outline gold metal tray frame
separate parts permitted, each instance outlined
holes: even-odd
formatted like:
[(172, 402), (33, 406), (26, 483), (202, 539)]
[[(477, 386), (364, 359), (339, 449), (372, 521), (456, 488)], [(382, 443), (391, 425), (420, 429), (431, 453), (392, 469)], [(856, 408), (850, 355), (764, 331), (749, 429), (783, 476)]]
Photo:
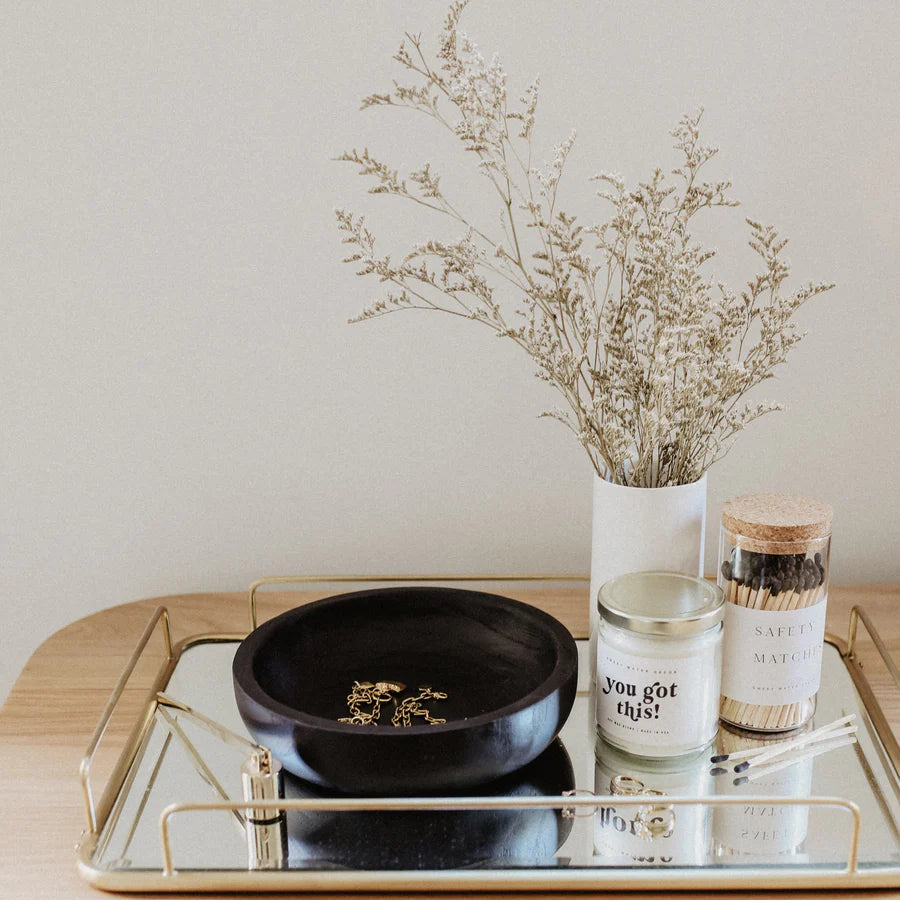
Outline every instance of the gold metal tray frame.
[[(746, 890), (750, 882), (755, 890), (900, 887), (900, 865), (863, 869), (859, 867), (861, 815), (857, 804), (840, 796), (765, 797), (767, 806), (829, 807), (844, 810), (850, 817), (845, 865), (817, 869), (800, 865), (780, 867), (623, 867), (597, 868), (473, 869), (393, 871), (230, 869), (179, 870), (174, 865), (170, 834), (172, 818), (182, 812), (231, 811), (239, 817), (249, 811), (429, 811), (511, 809), (556, 809), (568, 816), (592, 815), (602, 804), (630, 807), (646, 806), (646, 798), (603, 795), (580, 789), (559, 797), (293, 799), (172, 803), (159, 814), (159, 833), (163, 866), (158, 872), (143, 870), (112, 870), (97, 866), (93, 859), (100, 835), (121, 793), (128, 790), (145, 736), (157, 710), (171, 703), (162, 693), (183, 653), (197, 644), (242, 641), (245, 633), (201, 633), (173, 643), (168, 609), (160, 607), (153, 613), (99, 720), (79, 769), (88, 826), (77, 848), (79, 873), (92, 885), (103, 890), (132, 892), (303, 891), (426, 890), (430, 891), (573, 890)], [(166, 657), (152, 685), (146, 707), (134, 726), (98, 800), (94, 793), (90, 774), (99, 747), (123, 693), (150, 640), (161, 622)], [(828, 633), (824, 640), (838, 650), (880, 740), (895, 777), (900, 770), (900, 747), (855, 653), (859, 622), (864, 626), (899, 691), (900, 672), (864, 609), (852, 608), (847, 641)], [(532, 583), (587, 582), (583, 575), (536, 574), (532, 575), (328, 575), (274, 576), (255, 581), (249, 589), (248, 604), (251, 631), (257, 624), (257, 593), (262, 586), (297, 584), (496, 582)], [(667, 806), (717, 807), (759, 804), (760, 796), (694, 797), (672, 795), (665, 798)]]

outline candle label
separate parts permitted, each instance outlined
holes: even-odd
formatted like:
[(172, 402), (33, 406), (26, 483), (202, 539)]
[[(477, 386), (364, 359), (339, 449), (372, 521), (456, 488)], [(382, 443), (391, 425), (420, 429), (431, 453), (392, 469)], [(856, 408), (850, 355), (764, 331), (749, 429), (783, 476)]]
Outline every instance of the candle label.
[[(715, 735), (717, 700), (709, 701), (718, 696), (718, 675), (712, 662), (714, 654), (700, 654), (696, 657), (672, 658), (643, 657), (621, 652), (605, 643), (601, 638), (598, 642), (596, 695), (597, 701), (597, 725), (607, 736), (619, 745), (638, 748), (634, 752), (670, 747), (700, 747)], [(704, 665), (706, 655), (710, 658), (710, 665)], [(712, 716), (705, 714), (707, 708), (712, 708)]]
[(786, 611), (757, 610), (730, 603), (725, 604), (722, 687), (723, 695), (739, 702), (765, 706), (783, 705), (805, 701), (817, 692), (820, 682), (825, 622), (826, 603), (824, 599), (814, 606)]

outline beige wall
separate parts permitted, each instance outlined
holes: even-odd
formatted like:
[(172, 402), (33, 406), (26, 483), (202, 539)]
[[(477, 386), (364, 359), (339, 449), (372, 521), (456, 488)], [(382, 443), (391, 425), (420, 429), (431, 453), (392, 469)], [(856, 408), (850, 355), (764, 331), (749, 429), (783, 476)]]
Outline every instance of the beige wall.
[[(329, 160), (344, 148), (367, 145), (404, 165), (454, 158), (415, 117), (356, 111), (360, 96), (388, 85), (396, 71), (389, 61), (404, 28), (435, 35), (444, 4), (333, 2), (142, 4), (112, 1), (80, 4), (7, 4), (3, 12), (0, 216), (2, 475), (0, 588), (6, 608), (0, 663), (0, 697), (37, 644), (57, 627), (101, 607), (168, 592), (243, 588), (258, 574), (289, 571), (588, 570), (591, 479), (586, 459), (562, 426), (534, 418), (550, 398), (515, 350), (463, 322), (415, 313), (350, 327), (345, 320), (371, 299), (373, 288), (342, 265), (332, 209), (344, 205), (370, 213), (378, 231), (406, 239), (433, 233), (427, 220), (390, 225), (408, 212), (392, 202), (371, 202), (352, 170)], [(502, 49), (514, 93), (539, 72), (544, 83), (537, 141), (546, 148), (578, 128), (565, 202), (588, 219), (599, 214), (585, 178), (603, 168), (634, 178), (672, 160), (667, 133), (683, 112), (704, 104), (706, 137), (723, 148), (718, 173), (732, 178), (744, 206), (710, 223), (723, 277), (737, 287), (750, 272), (741, 223), (744, 214), (777, 223), (790, 238), (796, 280), (831, 279), (839, 286), (801, 314), (808, 336), (766, 395), (784, 401), (788, 410), (754, 424), (710, 475), (708, 565), (715, 566), (715, 523), (724, 497), (751, 490), (796, 490), (831, 500), (836, 510), (832, 577), (841, 582), (900, 580), (897, 476), (900, 189), (900, 67), (896, 51), (900, 5), (885, 3), (637, 3), (480, 0), (464, 20), (486, 54)], [(488, 208), (481, 181), (461, 178), (457, 159), (445, 180), (476, 213)]]

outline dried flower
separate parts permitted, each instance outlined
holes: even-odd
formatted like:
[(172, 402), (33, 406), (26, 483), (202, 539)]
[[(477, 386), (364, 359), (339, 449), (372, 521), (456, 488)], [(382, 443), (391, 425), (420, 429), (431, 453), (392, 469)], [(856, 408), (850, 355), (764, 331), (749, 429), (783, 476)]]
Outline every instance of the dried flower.
[(557, 206), (558, 189), (575, 134), (556, 147), (552, 160), (542, 169), (532, 166), (532, 148), (539, 84), (536, 78), (510, 110), (506, 74), (496, 56), (487, 62), (457, 25), (468, 0), (452, 3), (442, 31), (436, 65), (429, 64), (419, 36), (408, 35), (394, 58), (417, 82), (365, 97), (362, 107), (394, 106), (425, 114), (457, 137), (499, 199), (501, 234), (470, 222), (442, 192), (439, 176), (428, 163), (402, 178), (396, 169), (356, 149), (339, 156), (373, 181), (369, 192), (394, 195), (414, 202), (459, 223), (464, 233), (456, 241), (420, 241), (398, 262), (376, 255), (374, 238), (361, 218), (339, 209), (337, 221), (359, 275), (375, 275), (388, 291), (351, 322), (405, 309), (440, 311), (473, 319), (519, 345), (537, 365), (537, 375), (561, 392), (566, 406), (543, 413), (570, 427), (602, 478), (624, 485), (654, 487), (694, 482), (729, 449), (735, 435), (753, 420), (781, 406), (743, 401), (747, 392), (769, 378), (800, 338), (792, 316), (803, 303), (834, 285), (813, 282), (789, 294), (781, 292), (790, 267), (781, 254), (787, 242), (773, 228), (748, 219), (751, 247), (760, 257), (763, 269), (737, 294), (706, 273), (715, 251), (700, 244), (689, 231), (693, 217), (702, 210), (738, 205), (728, 194), (732, 183), (702, 181), (700, 171), (718, 150), (700, 142), (701, 111), (682, 119), (672, 133), (681, 162), (668, 179), (660, 168), (630, 191), (619, 174), (597, 174), (598, 196), (611, 205), (611, 216), (601, 224), (584, 227)]

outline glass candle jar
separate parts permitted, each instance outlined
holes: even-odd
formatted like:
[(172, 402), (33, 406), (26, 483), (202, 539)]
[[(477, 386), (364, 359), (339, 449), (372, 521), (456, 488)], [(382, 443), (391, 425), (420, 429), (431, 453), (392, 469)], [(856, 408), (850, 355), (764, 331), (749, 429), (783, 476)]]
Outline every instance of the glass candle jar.
[(679, 756), (703, 749), (717, 733), (721, 659), (723, 596), (721, 588), (702, 579), (669, 572), (639, 572), (621, 576), (604, 584), (598, 593), (597, 661), (594, 691), (597, 728), (601, 737), (615, 747), (638, 756), (658, 758)]
[(825, 623), (832, 510), (828, 505), (803, 497), (774, 494), (753, 494), (729, 500), (723, 506), (719, 548), (718, 582), (726, 596), (721, 716), (724, 721), (746, 729), (763, 732), (780, 732), (800, 727), (812, 717), (820, 679)]

